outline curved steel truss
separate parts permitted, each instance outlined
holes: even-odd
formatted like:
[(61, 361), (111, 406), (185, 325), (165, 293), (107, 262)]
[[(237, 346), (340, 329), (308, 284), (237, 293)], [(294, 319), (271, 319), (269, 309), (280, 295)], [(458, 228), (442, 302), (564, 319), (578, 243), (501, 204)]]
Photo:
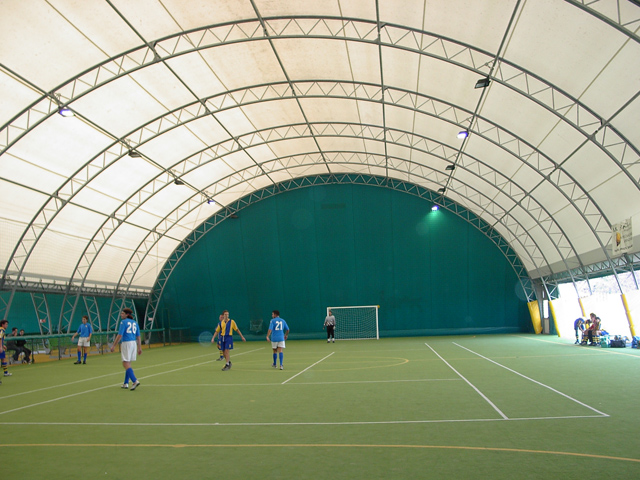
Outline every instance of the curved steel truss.
[[(80, 32), (91, 42), (82, 53), (92, 59), (54, 81), (25, 67), (17, 57), (0, 58), (0, 85), (22, 99), (1, 118), (0, 157), (9, 167), (0, 170), (0, 184), (30, 199), (21, 214), (0, 220), (12, 237), (0, 260), (5, 265), (0, 283), (0, 311), (8, 313), (15, 291), (64, 294), (57, 330), (67, 331), (78, 305), (91, 306), (91, 295), (113, 297), (107, 327), (121, 302), (149, 296), (152, 317), (165, 279), (192, 242), (233, 212), (268, 195), (321, 183), (360, 183), (401, 190), (442, 204), (490, 237), (512, 263), (528, 299), (534, 298), (534, 283), (552, 288), (559, 281), (587, 282), (591, 275), (627, 273), (637, 267), (637, 252), (614, 257), (609, 246), (612, 224), (640, 214), (632, 205), (640, 202), (640, 147), (629, 122), (638, 116), (640, 89), (618, 80), (622, 71), (638, 72), (640, 6), (626, 0), (553, 0), (542, 5), (513, 0), (492, 11), (484, 34), (465, 31), (465, 17), (434, 22), (438, 11), (423, 12), (422, 27), (376, 1), (374, 9), (341, 16), (331, 9), (311, 15), (291, 14), (278, 2), (220, 2), (228, 14), (224, 21), (194, 21), (185, 7), (164, 7), (155, 17), (169, 14), (189, 27), (146, 29), (134, 6), (108, 4), (104, 13), (127, 41), (105, 49), (99, 35), (91, 41), (90, 24), (72, 25), (62, 6), (55, 14), (63, 18), (68, 36)], [(586, 34), (569, 52), (576, 55), (574, 80), (557, 73), (569, 57), (563, 52), (530, 50), (531, 29), (546, 23), (560, 24), (565, 18), (598, 36), (597, 53)], [(93, 143), (78, 160), (52, 159), (34, 153), (68, 133), (72, 147), (84, 147), (79, 132), (90, 133)], [(100, 112), (106, 99), (120, 95), (134, 105), (122, 115), (135, 116), (138, 102), (148, 108), (131, 127), (121, 129)], [(105, 179), (135, 171), (135, 188), (114, 193)], [(49, 270), (47, 252), (57, 240), (74, 248)], [(304, 54), (303, 46), (326, 56), (326, 72)], [(74, 123), (62, 123), (58, 114), (65, 107), (75, 113)], [(71, 240), (65, 230), (70, 225), (84, 232)], [(564, 32), (550, 30), (562, 51)], [(209, 220), (206, 206), (214, 201), (219, 209)], [(75, 216), (91, 219), (91, 227), (69, 220)], [(451, 82), (451, 89), (442, 88), (432, 76)], [(396, 70), (406, 68), (410, 81), (405, 83)], [(459, 143), (452, 137), (460, 130), (469, 136)], [(617, 195), (629, 200), (622, 205), (610, 200)], [(411, 8), (424, 9), (424, 2), (409, 3)], [(225, 77), (225, 67), (239, 65)], [(481, 88), (468, 93), (477, 79)], [(13, 164), (24, 170), (13, 174)]]
[(344, 174), (342, 175), (324, 175), (309, 177), (303, 177), (256, 191), (238, 200), (226, 210), (217, 213), (194, 230), (175, 250), (164, 266), (151, 292), (145, 315), (145, 328), (149, 328), (154, 320), (160, 299), (167, 281), (182, 258), (189, 250), (193, 246), (211, 230), (235, 213), (253, 204), (265, 199), (288, 191), (320, 185), (337, 184), (354, 184), (385, 188), (413, 195), (432, 203), (436, 203), (469, 223), (484, 234), (498, 247), (512, 267), (520, 282), (525, 296), (529, 301), (534, 298), (533, 286), (530, 278), (519, 258), (511, 248), (508, 242), (492, 227), (468, 210), (437, 193), (419, 186), (396, 180), (368, 175), (356, 174)]

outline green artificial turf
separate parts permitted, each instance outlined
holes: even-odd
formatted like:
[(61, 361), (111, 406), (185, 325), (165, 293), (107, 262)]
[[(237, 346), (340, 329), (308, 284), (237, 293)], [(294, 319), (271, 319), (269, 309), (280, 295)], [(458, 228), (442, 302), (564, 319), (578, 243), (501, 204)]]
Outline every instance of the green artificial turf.
[(193, 344), (146, 349), (133, 366), (142, 384), (135, 392), (119, 389), (125, 375), (118, 354), (90, 356), (87, 365), (73, 365), (74, 359), (9, 367), (14, 376), (4, 379), (0, 391), (0, 457), (4, 472), (18, 471), (23, 478), (195, 478), (294, 478), (298, 479), (483, 478), (497, 479), (532, 478), (640, 478), (640, 378), (640, 350), (576, 346), (556, 337), (537, 335), (503, 335), (499, 336), (404, 338), (328, 343), (321, 341), (287, 341), (283, 371), (271, 368), (272, 354), (268, 342), (236, 342), (232, 369), (224, 373), (215, 348)]

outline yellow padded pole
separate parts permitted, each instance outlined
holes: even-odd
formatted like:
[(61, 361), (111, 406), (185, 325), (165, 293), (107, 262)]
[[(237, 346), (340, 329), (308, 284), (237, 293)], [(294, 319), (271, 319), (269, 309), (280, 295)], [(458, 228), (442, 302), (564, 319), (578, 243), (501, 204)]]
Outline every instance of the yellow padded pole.
[(538, 303), (536, 300), (528, 302), (528, 306), (531, 317), (534, 330), (536, 334), (540, 334), (542, 331), (542, 326), (540, 312), (538, 307)]
[(631, 333), (631, 335), (635, 337), (636, 336), (634, 324), (625, 294), (623, 293), (621, 296), (625, 309), (630, 329)]
[(549, 301), (549, 303), (550, 309), (554, 324), (557, 334), (558, 337), (561, 337), (560, 331), (558, 327), (558, 323), (557, 320), (553, 303), (553, 301)]
[(578, 298), (578, 300), (582, 314), (582, 316), (584, 319), (587, 315), (585, 311), (583, 303), (581, 298)]

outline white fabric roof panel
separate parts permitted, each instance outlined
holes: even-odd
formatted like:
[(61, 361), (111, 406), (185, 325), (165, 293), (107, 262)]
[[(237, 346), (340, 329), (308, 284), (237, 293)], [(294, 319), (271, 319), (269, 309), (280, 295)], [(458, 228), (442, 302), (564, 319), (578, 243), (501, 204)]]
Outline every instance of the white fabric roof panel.
[[(637, 127), (640, 116), (640, 97), (636, 96), (633, 101), (623, 110), (617, 113), (615, 117), (610, 122), (631, 144), (636, 146), (636, 151), (631, 151), (627, 152), (627, 157), (633, 161), (638, 159), (637, 146), (640, 142), (640, 131)], [(629, 82), (637, 85), (640, 81), (640, 73), (636, 73), (635, 77), (627, 77), (625, 74), (625, 78), (629, 78)], [(639, 173), (634, 176), (640, 178)]]
[[(456, 105), (461, 108), (468, 110), (473, 110), (478, 102), (481, 92), (475, 89), (470, 89), (468, 85), (474, 85), (478, 78), (478, 74), (438, 59), (427, 57), (420, 57), (420, 64), (419, 77), (417, 80), (417, 87), (419, 92), (423, 95), (427, 95), (442, 102)], [(415, 84), (410, 87), (411, 92), (417, 88)]]
[[(580, 98), (584, 102), (605, 118), (610, 118), (631, 98), (637, 93), (637, 85), (640, 80), (640, 64), (637, 60), (640, 56), (640, 44), (624, 39), (624, 43), (618, 51), (612, 53), (612, 57), (584, 91)], [(614, 118), (612, 123), (623, 129), (629, 126), (625, 121), (619, 122)], [(637, 119), (640, 113), (636, 107), (635, 111)], [(634, 111), (629, 108), (624, 111)]]
[(569, 2), (550, 0), (541, 0), (536, 2), (525, 2), (513, 33), (510, 37), (505, 56), (509, 60), (539, 75), (563, 90), (577, 97), (583, 92), (609, 61), (625, 40), (625, 36), (588, 13), (578, 9)]
[[(21, 83), (11, 75), (5, 72), (0, 70), (0, 95), (3, 107), (0, 111), (0, 124), (4, 125), (7, 122), (11, 120), (11, 117), (25, 108), (31, 103), (37, 100), (40, 96), (38, 93), (28, 86)], [(0, 52), (2, 48), (0, 45)]]
[[(305, 79), (312, 78), (322, 80), (351, 80), (352, 75), (348, 52), (343, 41), (330, 41), (315, 39), (303, 42), (293, 38), (274, 41), (275, 48), (286, 72), (291, 80)], [(375, 66), (371, 66), (369, 71), (359, 71), (366, 78), (379, 78), (379, 71), (374, 70)], [(328, 56), (334, 60), (328, 64), (322, 60)]]
[(276, 57), (268, 41), (260, 40), (227, 45), (208, 49), (199, 52), (212, 69), (215, 75), (228, 90), (232, 90), (260, 84), (286, 81), (285, 76), (280, 68)]
[[(4, 2), (0, 8), (0, 169), (3, 283), (19, 273), (37, 278), (63, 279), (81, 265), (70, 281), (150, 289), (173, 249), (207, 218), (253, 191), (301, 177), (346, 173), (386, 176), (436, 190), (445, 188), (445, 196), (472, 211), (503, 234), (533, 277), (610, 259), (610, 225), (628, 218), (640, 222), (640, 99), (640, 39), (634, 30), (640, 7), (631, 1), (580, 3), (564, 0), (477, 0), (378, 2), (371, 0), (225, 0), (195, 3), (172, 0), (81, 2), (74, 0), (34, 0), (27, 2)], [(77, 117), (64, 118), (55, 111), (67, 103)], [(488, 88), (473, 88), (486, 75), (492, 80)], [(465, 141), (455, 138), (464, 129), (471, 133)], [(126, 155), (134, 148), (143, 158)], [(67, 249), (59, 258), (49, 252)]]

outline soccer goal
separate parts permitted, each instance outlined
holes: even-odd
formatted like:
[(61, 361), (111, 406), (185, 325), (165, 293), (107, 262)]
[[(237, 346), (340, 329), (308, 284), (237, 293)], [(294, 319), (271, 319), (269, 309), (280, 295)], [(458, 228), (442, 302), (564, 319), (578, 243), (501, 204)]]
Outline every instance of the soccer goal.
[(336, 319), (335, 338), (343, 340), (360, 339), (379, 339), (378, 318), (378, 312), (379, 306), (345, 306), (341, 307), (327, 307), (327, 316), (331, 310)]

